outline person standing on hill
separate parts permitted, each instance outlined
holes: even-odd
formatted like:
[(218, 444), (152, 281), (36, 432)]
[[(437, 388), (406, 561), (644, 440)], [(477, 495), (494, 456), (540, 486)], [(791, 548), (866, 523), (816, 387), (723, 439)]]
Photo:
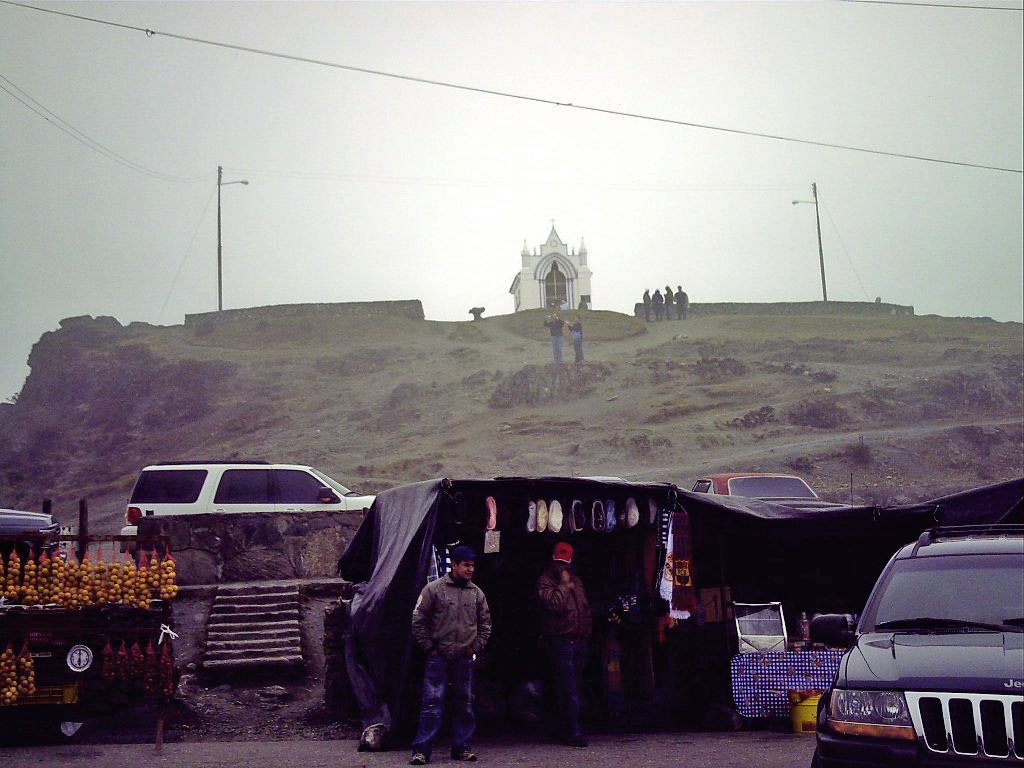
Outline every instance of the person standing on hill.
[(570, 568), (574, 552), (573, 548), (568, 542), (559, 542), (554, 546), (551, 563), (538, 579), (536, 589), (542, 607), (541, 632), (554, 674), (554, 684), (560, 719), (560, 741), (569, 746), (581, 748), (588, 746), (580, 725), (580, 694), (592, 627), (592, 617), (584, 585)]
[(579, 364), (584, 362), (583, 345), (583, 338), (582, 323), (580, 317), (577, 315), (570, 326), (571, 336), (575, 354), (575, 363)]
[(476, 730), (472, 691), (474, 662), (477, 654), (486, 646), (491, 633), (491, 621), (488, 603), (482, 590), (472, 582), (476, 557), (474, 549), (461, 544), (451, 551), (452, 568), (450, 573), (429, 583), (422, 590), (412, 613), (412, 635), (427, 655), (423, 684), (422, 701), (417, 733), (413, 744), (410, 765), (424, 765), (430, 762), (433, 742), (441, 728), (443, 707), (447, 688), (451, 683), (453, 699), (451, 760), (472, 762), (478, 759), (469, 744)]
[(677, 310), (677, 319), (687, 319), (689, 300), (687, 293), (682, 290), (681, 285), (677, 285), (677, 290), (675, 295)]
[(549, 329), (551, 338), (553, 358), (556, 364), (561, 364), (563, 360), (562, 352), (564, 340), (563, 332), (564, 322), (557, 313), (548, 316), (544, 324)]
[(656, 289), (652, 298), (652, 305), (656, 321), (661, 321), (663, 317), (664, 305), (664, 299), (659, 289)]
[(673, 299), (674, 299), (673, 293), (670, 286), (667, 284), (664, 296), (665, 298), (665, 320), (672, 320)]
[(642, 299), (644, 307), (645, 322), (650, 322), (651, 318), (651, 305), (652, 301), (649, 289), (645, 289)]

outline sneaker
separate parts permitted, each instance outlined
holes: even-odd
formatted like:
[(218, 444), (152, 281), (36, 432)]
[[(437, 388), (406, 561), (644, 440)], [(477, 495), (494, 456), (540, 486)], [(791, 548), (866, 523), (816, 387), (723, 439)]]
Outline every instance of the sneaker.
[(561, 739), (561, 743), (567, 746), (578, 748), (584, 748), (588, 746), (588, 741), (583, 735), (578, 735), (574, 736), (568, 736)]
[(425, 754), (420, 752), (415, 752), (412, 756), (409, 764), (418, 766), (425, 765), (429, 762), (429, 758)]
[(459, 762), (476, 762), (478, 758), (476, 754), (469, 748), (459, 750), (454, 748), (451, 753), (451, 760)]

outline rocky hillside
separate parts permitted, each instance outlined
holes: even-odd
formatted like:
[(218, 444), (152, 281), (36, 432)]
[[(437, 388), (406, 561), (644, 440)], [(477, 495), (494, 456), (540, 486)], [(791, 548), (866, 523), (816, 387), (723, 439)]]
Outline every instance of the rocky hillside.
[(124, 327), (112, 318), (72, 318), (41, 338), (30, 355), (31, 374), (15, 403), (0, 405), (0, 506), (34, 509), (51, 497), (57, 517), (73, 522), (79, 498), (89, 499), (94, 531), (119, 528), (125, 500), (140, 466), (160, 460), (249, 458), (312, 464), (357, 490), (369, 492), (434, 476), (485, 477), (504, 475), (607, 475), (688, 485), (702, 471), (785, 470), (801, 474), (828, 499), (848, 501), (864, 502), (888, 503), (923, 499), (1022, 475), (1022, 325), (980, 319), (875, 315), (702, 314), (698, 305), (688, 321), (651, 323), (604, 310), (584, 313), (586, 365), (554, 367), (541, 310), (464, 322), (433, 322), (404, 317), (284, 317), (157, 327), (137, 323)]

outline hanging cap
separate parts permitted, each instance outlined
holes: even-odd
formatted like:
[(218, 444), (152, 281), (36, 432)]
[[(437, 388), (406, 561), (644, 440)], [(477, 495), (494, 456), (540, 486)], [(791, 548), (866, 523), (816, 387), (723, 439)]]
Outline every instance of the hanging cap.
[(566, 542), (560, 542), (555, 545), (553, 552), (553, 560), (565, 562), (567, 564), (572, 562), (574, 551), (572, 545)]
[(451, 552), (451, 559), (453, 563), (459, 563), (476, 560), (476, 552), (470, 547), (465, 545), (461, 545), (454, 548)]

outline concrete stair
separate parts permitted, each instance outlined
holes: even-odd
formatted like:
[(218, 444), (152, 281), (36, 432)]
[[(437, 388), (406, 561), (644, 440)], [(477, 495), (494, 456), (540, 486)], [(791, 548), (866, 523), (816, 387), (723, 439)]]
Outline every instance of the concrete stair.
[(303, 662), (301, 639), (299, 594), (298, 585), (235, 584), (237, 585), (219, 585), (207, 623), (207, 631), (202, 663), (203, 669), (223, 671), (241, 669), (302, 666)]

